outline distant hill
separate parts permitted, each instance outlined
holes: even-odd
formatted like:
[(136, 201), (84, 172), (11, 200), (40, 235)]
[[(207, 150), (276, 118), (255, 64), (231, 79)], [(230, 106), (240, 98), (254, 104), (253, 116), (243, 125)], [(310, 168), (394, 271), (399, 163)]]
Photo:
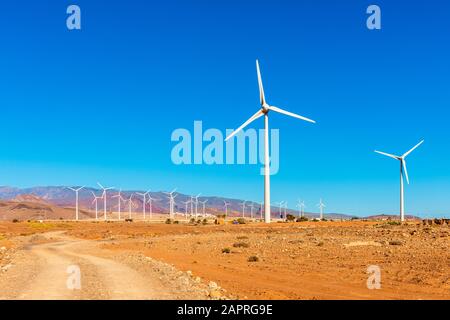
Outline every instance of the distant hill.
[[(75, 192), (63, 186), (50, 186), (46, 187), (21, 188), (7, 187), (0, 187), (0, 199), (9, 202), (32, 203), (63, 208), (71, 208), (73, 213), (73, 208), (75, 205)], [(224, 201), (229, 202), (228, 212), (230, 216), (242, 216), (242, 199), (232, 199), (215, 196), (201, 196), (198, 200), (202, 202), (207, 200), (206, 207), (207, 212), (213, 214), (224, 214)], [(80, 191), (79, 196), (79, 201), (80, 209), (89, 210), (94, 210), (93, 195), (101, 196), (103, 191), (95, 188), (87, 188)], [(152, 202), (152, 209), (154, 213), (167, 213), (169, 209), (169, 200), (167, 194), (162, 191), (150, 193), (151, 197), (158, 200)], [(142, 211), (143, 203), (142, 196), (137, 195), (136, 192), (143, 192), (139, 190), (122, 191), (122, 196), (127, 200), (133, 194), (133, 211)], [(185, 202), (191, 200), (191, 196), (179, 193), (177, 193), (175, 211), (184, 213), (186, 209)], [(111, 190), (107, 192), (107, 211), (118, 211), (118, 203), (117, 198), (111, 198), (119, 192), (116, 190)], [(246, 216), (250, 216), (250, 204), (254, 206), (253, 213), (254, 217), (260, 217), (260, 204), (253, 202), (246, 202)], [(345, 214), (333, 213), (325, 214), (326, 219), (350, 219), (354, 216)], [(280, 217), (278, 207), (272, 206), (272, 217), (276, 218)], [(310, 218), (318, 218), (318, 213), (305, 212), (305, 215)], [(289, 209), (286, 212), (295, 216), (298, 216), (298, 211)], [(98, 206), (99, 210), (103, 210), (103, 200), (99, 200)], [(203, 205), (199, 202), (198, 207), (198, 212), (201, 213), (203, 209)], [(122, 211), (126, 211), (128, 207), (126, 203), (122, 203)], [(188, 212), (191, 212), (191, 205), (188, 203)], [(149, 210), (149, 204), (147, 204), (147, 213)], [(192, 209), (195, 211), (195, 204)], [(282, 212), (284, 215), (284, 208)]]
[[(399, 218), (399, 214), (382, 214), (378, 215), (373, 215), (365, 217), (364, 219), (369, 220), (398, 220)], [(405, 219), (410, 220), (421, 220), (422, 218), (412, 215), (405, 215)]]

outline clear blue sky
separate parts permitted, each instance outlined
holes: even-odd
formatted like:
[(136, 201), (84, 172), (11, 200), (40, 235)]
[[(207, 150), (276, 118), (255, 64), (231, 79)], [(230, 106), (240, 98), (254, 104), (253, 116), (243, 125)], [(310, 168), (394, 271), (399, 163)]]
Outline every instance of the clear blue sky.
[[(172, 131), (177, 128), (192, 128), (194, 120), (203, 120), (204, 127), (224, 130), (238, 126), (258, 109), (255, 58), (260, 59), (268, 100), (274, 104), (317, 120), (317, 126), (278, 115), (271, 116), (272, 127), (280, 129), (280, 173), (272, 178), (272, 201), (287, 200), (292, 208), (297, 198), (305, 199), (309, 211), (317, 211), (316, 205), (322, 196), (328, 211), (356, 214), (398, 213), (398, 165), (395, 161), (375, 154), (374, 149), (401, 154), (424, 137), (426, 143), (411, 155), (408, 162), (411, 184), (406, 187), (406, 212), (417, 214), (447, 214), (450, 210), (448, 199), (450, 192), (450, 128), (448, 124), (450, 113), (450, 4), (445, 1), (273, 1), (197, 1), (143, 1), (41, 0), (37, 1), (3, 1), (0, 12), (0, 95), (1, 119), (0, 184), (23, 187), (41, 185), (95, 185), (96, 181), (122, 188), (164, 190), (178, 187), (180, 192), (233, 197), (261, 201), (263, 194), (263, 177), (259, 175), (260, 166), (174, 166), (170, 158)], [(80, 5), (82, 12), (82, 31), (68, 31), (66, 27), (66, 7), (71, 4)], [(382, 31), (369, 31), (366, 27), (366, 7), (376, 3), (382, 8)], [(251, 127), (262, 128), (261, 119)]]

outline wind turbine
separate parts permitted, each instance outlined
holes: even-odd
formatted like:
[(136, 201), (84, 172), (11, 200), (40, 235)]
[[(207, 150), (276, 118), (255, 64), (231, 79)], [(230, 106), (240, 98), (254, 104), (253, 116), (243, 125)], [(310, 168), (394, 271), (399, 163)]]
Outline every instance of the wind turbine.
[(252, 116), (248, 120), (225, 139), (227, 141), (254, 121), (263, 116), (265, 120), (264, 143), (264, 202), (265, 222), (270, 224), (271, 220), (270, 195), (270, 183), (269, 150), (269, 119), (268, 115), (270, 111), (272, 111), (292, 117), (313, 123), (315, 123), (315, 121), (291, 112), (286, 111), (277, 107), (269, 105), (266, 101), (264, 91), (260, 69), (258, 60), (256, 60), (256, 64), (259, 87), (261, 109)]
[(408, 184), (409, 184), (409, 180), (406, 163), (406, 157), (422, 144), (423, 144), (424, 140), (420, 142), (415, 146), (407, 152), (401, 156), (398, 156), (378, 151), (375, 150), (375, 152), (400, 161), (400, 218), (401, 222), (404, 222), (405, 218), (404, 203), (404, 180), (403, 175), (405, 175), (407, 183)]
[(205, 206), (208, 201), (209, 200), (203, 200), (205, 201), (200, 201), (201, 204), (202, 202), (203, 208), (202, 213), (204, 218), (205, 214)]
[(281, 219), (282, 212), (282, 208), (284, 201), (280, 201), (282, 202), (278, 202), (279, 206), (279, 216)]
[(174, 213), (174, 206), (175, 200), (174, 200), (177, 195), (174, 196), (174, 194), (177, 189), (176, 187), (172, 192), (168, 193), (166, 193), (169, 197), (169, 217), (172, 218)]
[(200, 192), (195, 198), (195, 215), (196, 219), (198, 216), (198, 205), (199, 201), (198, 199), (201, 194)]
[(242, 217), (245, 218), (245, 209), (246, 201), (244, 201), (241, 203), (242, 207)]
[(262, 221), (263, 207), (263, 202), (261, 202), (260, 205), (260, 218)]
[(320, 201), (318, 205), (317, 205), (320, 209), (320, 220), (323, 220), (323, 208), (326, 207), (321, 198)]
[(254, 205), (252, 201), (251, 204), (249, 206), (251, 210), (250, 212), (251, 214), (251, 219), (253, 219), (253, 213)]
[(188, 217), (188, 206), (191, 202), (191, 200), (188, 200), (182, 203), (186, 204), (185, 205), (185, 216), (187, 220)]
[(132, 215), (132, 207), (133, 203), (132, 201), (133, 195), (132, 193), (129, 199), (128, 198), (129, 210), (129, 218), (131, 221)]
[(284, 217), (286, 220), (287, 222), (287, 209), (288, 203), (286, 200), (284, 203)]
[(304, 217), (304, 211), (305, 205), (304, 201), (302, 201), (298, 200), (298, 202), (297, 206), (299, 209), (299, 215), (300, 217)]
[(94, 199), (92, 202), (92, 205), (95, 201), (95, 212), (96, 220), (98, 220), (98, 199), (102, 199), (102, 197), (97, 197), (95, 193), (91, 191), (93, 195)]
[(85, 188), (84, 186), (76, 189), (71, 187), (69, 187), (67, 188), (75, 192), (76, 196), (76, 221), (80, 220), (79, 219), (79, 191)]
[(225, 201), (222, 202), (224, 202), (225, 212), (225, 219), (227, 218), (228, 214), (228, 206), (231, 204)]
[(152, 207), (152, 201), (158, 201), (161, 199), (154, 198), (153, 199), (149, 193), (148, 200), (148, 202), (150, 206), (150, 218), (152, 221), (152, 214), (153, 216)]
[(142, 193), (137, 192), (137, 194), (143, 196), (143, 218), (145, 221), (146, 217), (146, 196), (149, 194), (150, 190), (146, 191), (148, 192)]
[(121, 201), (125, 201), (126, 200), (122, 197), (121, 193), (121, 190), (120, 190), (117, 195), (111, 197), (113, 198), (117, 198), (118, 200), (118, 219), (121, 220)]
[(115, 187), (110, 187), (106, 188), (102, 186), (98, 181), (97, 183), (103, 191), (102, 198), (103, 196), (104, 202), (104, 219), (106, 222), (107, 218), (107, 210), (106, 205), (107, 207), (107, 201), (106, 192), (109, 190), (113, 189)]

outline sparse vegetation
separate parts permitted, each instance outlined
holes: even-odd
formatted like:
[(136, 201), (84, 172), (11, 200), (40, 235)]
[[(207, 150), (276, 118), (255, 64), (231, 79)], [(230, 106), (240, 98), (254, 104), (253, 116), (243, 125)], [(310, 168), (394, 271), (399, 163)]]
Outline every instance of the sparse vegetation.
[(393, 245), (397, 246), (402, 245), (402, 242), (397, 240), (391, 240), (393, 241), (389, 241), (389, 245)]
[(131, 222), (129, 223), (133, 222), (133, 219), (125, 219), (125, 222)]
[(296, 222), (304, 222), (310, 220), (308, 218), (304, 217), (300, 217), (296, 219)]
[(223, 248), (222, 251), (223, 254), (230, 254), (231, 253), (231, 249), (229, 248)]
[(14, 223), (18, 223), (21, 222), (17, 219), (13, 219), (12, 222)]
[(401, 222), (397, 221), (389, 221), (385, 224), (395, 226), (401, 225)]
[(166, 218), (165, 224), (172, 224), (172, 219), (168, 218), (167, 220)]
[(179, 224), (179, 222), (180, 221), (176, 220), (172, 223), (175, 224)]
[(248, 243), (244, 242), (236, 242), (238, 243), (234, 243), (233, 246), (233, 247), (238, 248), (248, 248), (251, 246)]
[(208, 220), (205, 218), (202, 222), (203, 225), (207, 225), (208, 224)]
[(237, 239), (240, 240), (245, 240), (250, 239), (246, 236), (238, 236)]
[(294, 220), (295, 222), (295, 218), (296, 219), (294, 215), (290, 214), (288, 214), (287, 217), (287, 221), (293, 222)]
[(246, 220), (243, 218), (239, 218), (236, 220), (238, 224), (246, 224)]
[(260, 259), (256, 256), (250, 256), (247, 261), (250, 262), (258, 262), (259, 260)]

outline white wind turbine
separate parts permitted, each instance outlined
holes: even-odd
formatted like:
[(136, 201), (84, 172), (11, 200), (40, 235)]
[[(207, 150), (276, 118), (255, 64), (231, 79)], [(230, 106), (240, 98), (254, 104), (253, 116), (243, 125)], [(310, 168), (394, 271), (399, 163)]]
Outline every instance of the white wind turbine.
[(284, 203), (284, 217), (287, 222), (287, 211), (288, 203), (286, 200)]
[(245, 218), (245, 213), (246, 201), (244, 201), (241, 203), (242, 207), (242, 217)]
[(76, 221), (80, 220), (79, 219), (79, 191), (85, 188), (83, 185), (83, 187), (75, 188), (69, 187), (67, 188), (75, 192), (76, 196)]
[(187, 220), (188, 217), (188, 206), (191, 202), (191, 200), (188, 200), (183, 202), (185, 205), (185, 216)]
[(174, 212), (174, 208), (175, 200), (174, 200), (177, 196), (176, 194), (174, 197), (174, 194), (177, 189), (176, 187), (172, 192), (168, 193), (165, 193), (168, 195), (169, 199), (169, 217), (172, 218), (173, 218)]
[(147, 203), (146, 198), (147, 196), (150, 192), (150, 190), (146, 191), (148, 192), (142, 193), (137, 192), (137, 194), (143, 197), (143, 218), (145, 221), (146, 217), (146, 205)]
[(104, 219), (106, 222), (107, 218), (107, 191), (112, 189), (115, 187), (110, 187), (106, 188), (102, 186), (98, 181), (97, 183), (103, 191), (102, 198), (103, 196), (104, 202)]
[(261, 201), (260, 206), (260, 218), (262, 221), (263, 208), (263, 204)]
[(231, 204), (225, 201), (222, 202), (224, 202), (225, 212), (225, 219), (227, 218), (228, 214), (228, 206)]
[(120, 190), (117, 195), (112, 196), (112, 198), (117, 198), (118, 200), (118, 219), (121, 220), (121, 202), (126, 200), (122, 197), (121, 192), (121, 190)]
[(161, 199), (154, 198), (153, 199), (149, 193), (148, 198), (148, 200), (150, 212), (150, 219), (152, 220), (153, 215), (152, 206), (152, 201), (158, 201)]
[(323, 208), (325, 208), (326, 207), (321, 198), (320, 201), (318, 205), (317, 205), (320, 209), (320, 220), (323, 220)]
[(400, 218), (401, 222), (405, 222), (404, 200), (404, 184), (403, 179), (404, 179), (403, 175), (405, 175), (407, 183), (408, 184), (409, 184), (409, 180), (406, 163), (406, 157), (417, 148), (422, 144), (423, 144), (424, 140), (420, 142), (415, 146), (407, 152), (401, 156), (398, 156), (378, 151), (375, 150), (375, 152), (392, 158), (400, 161)]
[(252, 201), (249, 206), (250, 208), (250, 215), (251, 219), (253, 219), (253, 215), (254, 205)]
[(194, 196), (195, 200), (195, 216), (197, 219), (198, 215), (198, 207), (199, 201), (198, 199), (201, 194), (200, 192), (195, 198)]
[(201, 205), (202, 203), (203, 208), (202, 213), (204, 218), (205, 214), (205, 206), (208, 201), (209, 200), (203, 200), (205, 201), (200, 201)]
[(265, 222), (270, 223), (271, 219), (270, 196), (270, 179), (269, 146), (269, 119), (268, 115), (270, 111), (272, 111), (286, 115), (292, 117), (313, 123), (315, 123), (315, 121), (291, 112), (286, 111), (277, 107), (269, 105), (266, 101), (264, 91), (260, 69), (258, 60), (256, 60), (257, 73), (259, 86), (260, 98), (261, 109), (251, 117), (242, 125), (226, 138), (226, 140), (230, 139), (247, 126), (254, 121), (259, 118), (263, 116), (265, 120), (264, 151), (264, 202)]
[(132, 193), (129, 199), (128, 198), (129, 212), (129, 218), (131, 221), (132, 215), (132, 207), (133, 203), (132, 201), (133, 195)]
[(302, 201), (298, 200), (297, 206), (299, 209), (299, 217), (304, 217), (304, 208), (306, 207), (304, 201)]
[(97, 197), (95, 193), (91, 191), (94, 198), (92, 202), (92, 205), (95, 201), (95, 215), (97, 221), (98, 219), (98, 200), (103, 198), (101, 197)]
[(279, 217), (281, 218), (282, 213), (282, 209), (284, 201), (280, 201), (279, 203), (278, 201), (279, 209)]

